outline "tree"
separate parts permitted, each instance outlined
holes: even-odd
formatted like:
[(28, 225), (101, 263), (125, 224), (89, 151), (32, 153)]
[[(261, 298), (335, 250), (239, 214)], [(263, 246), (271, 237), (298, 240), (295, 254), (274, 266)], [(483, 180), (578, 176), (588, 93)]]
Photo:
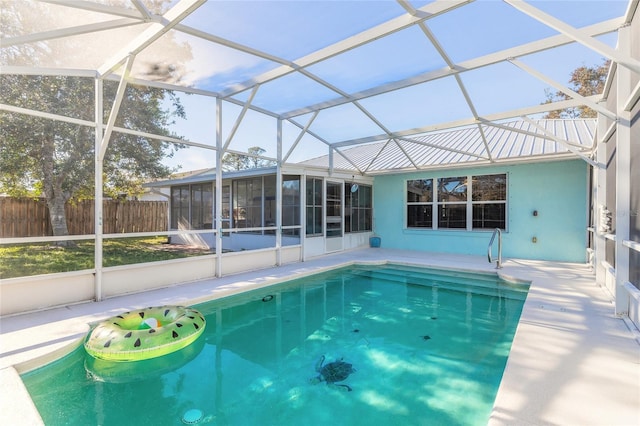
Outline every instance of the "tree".
[[(1, 111), (0, 116), (0, 191), (13, 195), (45, 196), (54, 235), (68, 235), (64, 206), (68, 200), (94, 197), (95, 127), (70, 123), (11, 112)], [(0, 79), (0, 102), (14, 106), (94, 122), (94, 81), (91, 77), (2, 75)], [(160, 161), (182, 147), (154, 139), (113, 132), (104, 158), (103, 179), (103, 193), (108, 196), (131, 195), (140, 192), (143, 180), (168, 177), (173, 171)], [(106, 34), (84, 35), (81, 44), (78, 38), (65, 37), (32, 43), (12, 44), (0, 50), (0, 65), (78, 68), (94, 68), (103, 63), (109, 47), (123, 45), (139, 32), (136, 26), (109, 32), (109, 44), (105, 44)], [(175, 117), (186, 118), (179, 99), (172, 91), (128, 85), (115, 125), (158, 135), (177, 137), (168, 130)], [(65, 28), (84, 18), (85, 11), (62, 4), (19, 2), (3, 2), (0, 17), (3, 39), (40, 32), (43, 16)], [(146, 57), (135, 59), (131, 75), (143, 75), (147, 78), (171, 83), (179, 81), (185, 69), (184, 63), (193, 58), (190, 47), (175, 40), (172, 35), (166, 34), (161, 43), (154, 43)], [(103, 93), (105, 107), (103, 122), (107, 121), (117, 88), (117, 82), (105, 81)], [(171, 0), (149, 0), (144, 6), (152, 13), (160, 13), (171, 5)], [(153, 61), (161, 53), (173, 62)], [(120, 0), (104, 0), (117, 5)]]
[(243, 170), (256, 168), (271, 167), (275, 165), (275, 161), (261, 158), (259, 157), (267, 151), (262, 148), (257, 146), (247, 148), (247, 154), (227, 153), (223, 156), (222, 163), (223, 170), (230, 171)]
[[(94, 191), (95, 128), (5, 111), (0, 113), (0, 190), (11, 195), (44, 195), (49, 209), (53, 235), (68, 235), (64, 205), (71, 199), (92, 198)], [(4, 89), (0, 95), (0, 102), (16, 106), (84, 120), (93, 121), (94, 110), (93, 79), (61, 76), (39, 76), (1, 75), (0, 84)], [(181, 147), (158, 140), (113, 132), (104, 160), (104, 195), (116, 197), (123, 193), (130, 195), (140, 192), (143, 180), (168, 177), (174, 170), (162, 164), (161, 160)], [(128, 87), (115, 125), (160, 135), (172, 135), (167, 129), (175, 116), (184, 117), (184, 111), (179, 100), (172, 92), (160, 89)], [(117, 82), (104, 82), (104, 105), (111, 105), (117, 89)], [(163, 109), (167, 98), (171, 101), (172, 110)], [(106, 106), (104, 123), (110, 111)]]
[[(569, 83), (572, 90), (583, 96), (589, 96), (599, 94), (603, 92), (607, 74), (610, 66), (610, 60), (605, 60), (601, 65), (592, 67), (583, 66), (579, 67), (572, 71)], [(552, 111), (546, 114), (544, 118), (550, 119), (565, 118), (596, 118), (596, 112), (587, 106), (583, 106)], [(553, 92), (546, 90), (546, 101), (542, 104), (546, 104), (571, 99), (570, 96), (560, 91)]]

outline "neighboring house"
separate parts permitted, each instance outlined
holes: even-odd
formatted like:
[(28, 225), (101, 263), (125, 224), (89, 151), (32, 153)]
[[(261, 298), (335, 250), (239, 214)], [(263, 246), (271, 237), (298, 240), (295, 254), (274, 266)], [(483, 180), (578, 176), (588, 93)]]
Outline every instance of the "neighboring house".
[(135, 198), (141, 201), (168, 201), (170, 197), (169, 188), (144, 188), (144, 193)]

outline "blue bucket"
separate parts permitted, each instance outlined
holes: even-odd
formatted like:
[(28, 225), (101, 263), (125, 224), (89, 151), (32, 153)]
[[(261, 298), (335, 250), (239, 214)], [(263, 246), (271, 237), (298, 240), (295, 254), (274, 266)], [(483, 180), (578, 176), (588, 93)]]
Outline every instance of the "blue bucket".
[(379, 237), (370, 237), (369, 241), (370, 245), (370, 247), (375, 248), (379, 248), (381, 245), (381, 238)]

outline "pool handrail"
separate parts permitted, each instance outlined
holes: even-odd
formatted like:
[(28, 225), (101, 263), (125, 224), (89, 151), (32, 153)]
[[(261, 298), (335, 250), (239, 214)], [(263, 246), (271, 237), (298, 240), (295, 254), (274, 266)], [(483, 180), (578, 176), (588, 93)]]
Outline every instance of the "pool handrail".
[(500, 228), (495, 228), (489, 243), (488, 248), (488, 252), (487, 254), (489, 263), (493, 263), (492, 254), (492, 247), (495, 239), (496, 233), (498, 236), (498, 257), (496, 261), (496, 269), (502, 269), (502, 232)]

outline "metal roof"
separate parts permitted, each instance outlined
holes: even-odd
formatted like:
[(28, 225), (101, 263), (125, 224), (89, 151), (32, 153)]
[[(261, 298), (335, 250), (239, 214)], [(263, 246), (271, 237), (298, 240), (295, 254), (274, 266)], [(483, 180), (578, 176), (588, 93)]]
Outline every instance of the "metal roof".
[[(0, 0), (2, 25), (0, 37), (0, 73), (80, 76), (162, 88), (190, 94), (187, 114), (197, 118), (169, 130), (185, 138), (179, 140), (117, 127), (110, 120), (102, 125), (106, 137), (101, 150), (108, 149), (110, 132), (124, 132), (193, 147), (192, 157), (207, 158), (208, 164), (198, 163), (183, 170), (215, 167), (216, 153), (247, 152), (248, 147), (262, 146), (266, 158), (294, 163), (331, 153), (336, 167), (369, 173), (461, 163), (483, 163), (570, 153), (589, 159), (582, 147), (591, 131), (580, 130), (585, 124), (554, 123), (553, 132), (569, 132), (565, 138), (579, 144), (575, 146), (520, 133), (524, 127), (530, 131), (546, 111), (586, 105), (611, 120), (619, 118), (600, 101), (602, 96), (581, 97), (566, 84), (574, 68), (601, 64), (603, 57), (640, 75), (640, 62), (616, 47), (619, 30), (631, 21), (639, 3), (635, 0), (552, 2), (510, 0), (496, 1), (451, 0), (343, 1), (290, 1), (122, 0)], [(96, 123), (59, 115), (54, 111), (35, 111), (0, 102), (0, 111), (31, 115), (88, 126)], [(569, 100), (543, 104), (546, 89), (569, 95)], [(518, 132), (509, 135), (502, 126), (518, 127)], [(507, 120), (525, 120), (503, 124)]]
[(351, 171), (364, 174), (378, 174), (384, 172), (422, 170), (433, 168), (457, 166), (488, 165), (519, 161), (546, 161), (553, 158), (583, 158), (590, 162), (589, 156), (594, 148), (594, 140), (596, 124), (596, 119), (540, 120), (520, 120), (501, 123), (493, 123), (450, 131), (434, 133), (407, 138), (393, 138), (386, 141), (364, 144), (340, 150), (331, 158), (327, 155), (301, 162), (301, 165), (326, 168), (332, 165), (334, 169)]
[[(216, 169), (209, 169), (199, 173), (181, 177), (176, 177), (169, 179), (150, 182), (144, 184), (143, 187), (163, 187), (211, 182), (216, 180)], [(263, 168), (258, 168), (234, 171), (223, 171), (223, 179), (236, 179), (268, 175), (276, 175), (277, 167), (261, 167)]]

